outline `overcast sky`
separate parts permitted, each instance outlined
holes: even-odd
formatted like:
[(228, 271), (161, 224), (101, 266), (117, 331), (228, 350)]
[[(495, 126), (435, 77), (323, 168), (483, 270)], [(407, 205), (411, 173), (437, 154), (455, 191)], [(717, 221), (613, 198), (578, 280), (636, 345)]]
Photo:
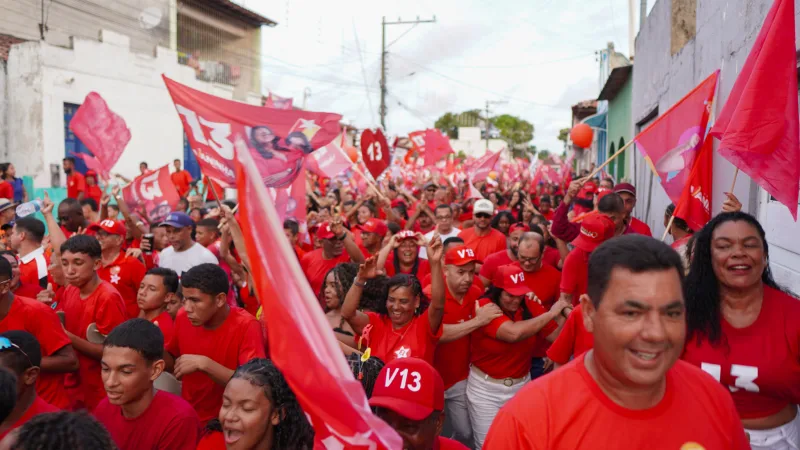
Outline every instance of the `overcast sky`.
[[(327, 0), (236, 0), (242, 4), (278, 22), (276, 27), (263, 29), (264, 90), (295, 98), (295, 105), (302, 106), (304, 91), (309, 92), (306, 107), (311, 110), (337, 112), (347, 121), (360, 128), (378, 125), (381, 30), (381, 16), (396, 22), (399, 16), (404, 20), (437, 18), (434, 24), (387, 26), (387, 44), (396, 40), (389, 49), (388, 68), (387, 126), (389, 134), (402, 134), (432, 126), (435, 120), (444, 113), (484, 107), (487, 100), (508, 102), (492, 106), (492, 115), (507, 113), (519, 116), (535, 125), (534, 144), (540, 149), (561, 150), (561, 144), (557, 139), (558, 129), (570, 126), (571, 104), (596, 97), (599, 92), (599, 65), (593, 53), (614, 41), (617, 50), (628, 57), (628, 0), (407, 0), (403, 1), (361, 0), (334, 2)], [(651, 9), (656, 0), (648, 0)], [(634, 0), (637, 9), (641, 0)]]

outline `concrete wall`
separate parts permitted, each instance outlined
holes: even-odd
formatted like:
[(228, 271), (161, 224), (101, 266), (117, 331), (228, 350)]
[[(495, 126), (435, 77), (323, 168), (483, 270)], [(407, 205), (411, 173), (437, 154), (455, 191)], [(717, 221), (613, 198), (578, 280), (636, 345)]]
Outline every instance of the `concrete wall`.
[[(65, 149), (64, 103), (81, 104), (88, 93), (94, 90), (103, 97), (111, 109), (123, 117), (131, 130), (132, 138), (114, 170), (130, 178), (138, 173), (138, 162), (147, 161), (154, 169), (183, 156), (183, 127), (162, 80), (162, 74), (194, 88), (225, 98), (232, 98), (233, 87), (196, 81), (192, 68), (177, 64), (176, 52), (162, 47), (156, 48), (155, 57), (130, 52), (129, 37), (103, 30), (100, 42), (74, 38), (72, 49), (53, 46), (43, 42), (27, 42), (13, 46), (8, 59), (8, 119), (10, 157), (20, 175), (33, 175), (36, 188), (50, 186), (50, 164), (61, 164)], [(248, 96), (248, 103), (260, 104), (260, 96), (254, 93)]]
[(4, 60), (0, 59), (0, 160), (5, 161), (8, 159), (7, 139), (7, 110), (6, 63)]
[[(635, 51), (636, 56), (633, 83), (632, 115), (634, 124), (644, 120), (656, 107), (661, 115), (715, 70), (722, 68), (715, 110), (719, 113), (754, 42), (773, 0), (698, 0), (696, 8), (696, 36), (672, 56), (671, 43), (673, 7), (672, 0), (657, 0), (636, 40)], [(772, 268), (780, 282), (800, 293), (800, 243), (796, 238), (800, 230), (800, 225), (792, 221), (787, 208), (770, 201), (765, 193), (744, 174), (740, 173), (733, 193), (744, 203), (744, 210), (757, 216), (767, 230)], [(664, 231), (663, 212), (670, 202), (657, 180), (653, 180), (638, 151), (629, 163), (629, 173), (635, 176), (634, 180), (639, 194), (635, 214), (650, 225), (659, 238)], [(719, 213), (724, 197), (723, 192), (729, 191), (733, 180), (734, 167), (715, 152), (712, 204), (712, 213)], [(796, 0), (796, 10), (800, 15), (800, 0)]]

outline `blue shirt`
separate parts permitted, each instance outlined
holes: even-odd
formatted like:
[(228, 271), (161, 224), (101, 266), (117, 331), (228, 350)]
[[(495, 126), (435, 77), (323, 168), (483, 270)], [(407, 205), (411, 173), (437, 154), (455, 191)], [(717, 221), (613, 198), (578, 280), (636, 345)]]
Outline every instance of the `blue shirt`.
[(23, 201), (24, 193), (24, 184), (22, 178), (15, 178), (7, 182), (12, 185), (13, 189), (14, 195), (13, 201), (19, 203)]

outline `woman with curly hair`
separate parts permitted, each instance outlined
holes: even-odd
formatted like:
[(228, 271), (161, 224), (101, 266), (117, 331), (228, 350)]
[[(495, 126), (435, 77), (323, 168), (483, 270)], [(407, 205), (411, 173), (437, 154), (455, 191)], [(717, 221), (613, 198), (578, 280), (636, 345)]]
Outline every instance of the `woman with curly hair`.
[(746, 213), (730, 212), (717, 215), (701, 230), (695, 234), (694, 250), (684, 288), (686, 301), (687, 335), (683, 359), (702, 368), (730, 390), (743, 425), (749, 435), (751, 447), (755, 450), (800, 448), (800, 415), (797, 408), (800, 403), (800, 301), (778, 288), (769, 266), (769, 253), (764, 230), (755, 218)]
[(328, 272), (324, 278), (324, 282), (319, 293), (319, 298), (324, 305), (325, 313), (331, 327), (340, 341), (351, 347), (354, 347), (353, 331), (349, 324), (343, 318), (341, 312), (346, 293), (348, 292), (358, 272), (358, 265), (354, 263), (340, 263)]
[(498, 211), (492, 220), (491, 227), (503, 233), (503, 235), (508, 236), (509, 230), (511, 225), (517, 222), (512, 213), (505, 210)]
[(197, 450), (304, 450), (313, 448), (314, 432), (299, 404), (281, 372), (267, 359), (252, 359), (237, 369), (225, 389), (218, 420), (210, 421), (206, 428), (207, 432), (198, 445)]
[(8, 434), (0, 443), (0, 448), (12, 450), (118, 450), (109, 434), (101, 424), (85, 412), (71, 412), (61, 411), (37, 415), (21, 427)]

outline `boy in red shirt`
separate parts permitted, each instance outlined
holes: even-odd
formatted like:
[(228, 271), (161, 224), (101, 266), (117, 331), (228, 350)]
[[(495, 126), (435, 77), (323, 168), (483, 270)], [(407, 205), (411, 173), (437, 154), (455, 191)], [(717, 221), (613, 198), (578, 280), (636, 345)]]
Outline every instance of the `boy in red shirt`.
[(566, 449), (715, 449), (746, 450), (749, 445), (729, 392), (703, 371), (679, 359), (684, 347), (686, 332), (685, 305), (682, 289), (683, 267), (679, 256), (667, 244), (641, 236), (623, 236), (605, 243), (593, 252), (589, 265), (588, 295), (581, 298), (587, 330), (594, 334), (594, 348), (553, 374), (531, 382), (509, 401), (496, 417), (487, 436), (485, 447), (493, 450)]
[(20, 263), (20, 279), (22, 283), (38, 285), (44, 289), (47, 285), (49, 258), (45, 253), (42, 243), (46, 230), (44, 223), (38, 219), (29, 216), (17, 219), (9, 237), (9, 246), (19, 255)]
[(97, 272), (100, 268), (102, 251), (99, 243), (94, 237), (83, 235), (75, 235), (67, 240), (61, 247), (61, 265), (65, 279), (69, 284), (62, 292), (56, 308), (64, 312), (64, 328), (78, 354), (79, 364), (79, 387), (73, 402), (76, 407), (81, 406), (81, 400), (86, 409), (93, 409), (105, 395), (100, 374), (100, 359), (102, 355), (102, 345), (87, 341), (87, 328), (94, 323), (100, 334), (107, 335), (118, 325), (127, 319), (124, 303), (118, 291), (109, 283), (100, 279)]
[(167, 310), (168, 303), (180, 300), (176, 299), (179, 286), (179, 278), (176, 272), (171, 269), (163, 268), (153, 268), (148, 271), (141, 282), (137, 297), (137, 303), (139, 310), (139, 317), (147, 320), (158, 326), (162, 333), (166, 345), (171, 341), (174, 335), (174, 319)]
[(578, 357), (593, 347), (594, 339), (593, 334), (587, 331), (584, 325), (582, 305), (578, 304), (569, 315), (561, 331), (558, 336), (546, 352), (547, 356), (554, 364), (554, 369), (567, 364), (572, 357)]
[[(175, 159), (174, 162), (175, 171), (170, 176), (171, 179), (180, 197), (185, 198), (189, 192), (192, 179), (191, 174), (187, 171), (181, 169), (181, 163), (180, 159)], [(218, 191), (221, 196), (223, 194)]]
[(589, 256), (594, 249), (605, 241), (615, 236), (615, 225), (611, 219), (603, 215), (592, 215), (582, 222), (579, 235), (573, 242), (574, 248), (565, 258), (560, 286), (561, 298), (575, 305), (578, 303), (580, 296), (586, 293), (588, 278), (588, 266)]
[(138, 259), (127, 255), (123, 248), (126, 232), (126, 227), (122, 222), (106, 219), (100, 222), (90, 225), (87, 231), (94, 232), (102, 250), (101, 266), (97, 273), (101, 280), (107, 281), (116, 288), (123, 300), (128, 318), (138, 317), (139, 309), (137, 302), (137, 293), (146, 270), (145, 265)]
[(227, 299), (229, 287), (227, 276), (219, 266), (205, 262), (183, 273), (181, 283), (184, 306), (178, 313), (175, 323), (175, 335), (167, 346), (167, 367), (174, 366), (174, 374), (182, 383), (182, 397), (191, 403), (197, 412), (203, 425), (217, 416), (221, 405), (224, 388), (238, 366), (254, 358), (265, 358), (265, 350), (261, 326), (255, 318), (241, 308), (228, 306)]
[(348, 262), (363, 263), (365, 259), (360, 249), (354, 240), (351, 232), (344, 227), (340, 218), (335, 218), (328, 222), (321, 223), (316, 233), (316, 237), (322, 243), (322, 247), (307, 253), (300, 260), (301, 266), (313, 292), (320, 292), (326, 273), (341, 262)]
[(63, 169), (67, 177), (66, 183), (67, 185), (67, 197), (72, 199), (81, 200), (85, 197), (86, 184), (84, 176), (75, 169), (75, 157), (67, 157), (62, 160)]
[(38, 342), (34, 336), (24, 331), (16, 330), (0, 334), (0, 367), (16, 375), (17, 381), (17, 398), (13, 410), (0, 424), (0, 441), (4, 438), (9, 432), (23, 425), (38, 414), (58, 411), (58, 409), (41, 399), (36, 393), (36, 381), (39, 374), (41, 361), (41, 352)]
[(126, 321), (113, 330), (106, 338), (103, 345), (103, 354), (101, 362), (103, 383), (108, 396), (102, 400), (94, 412), (95, 417), (105, 426), (120, 450), (194, 450), (197, 444), (200, 424), (196, 412), (188, 402), (176, 395), (154, 389), (153, 383), (165, 370), (164, 351), (164, 339), (159, 329), (147, 320), (137, 318)]

